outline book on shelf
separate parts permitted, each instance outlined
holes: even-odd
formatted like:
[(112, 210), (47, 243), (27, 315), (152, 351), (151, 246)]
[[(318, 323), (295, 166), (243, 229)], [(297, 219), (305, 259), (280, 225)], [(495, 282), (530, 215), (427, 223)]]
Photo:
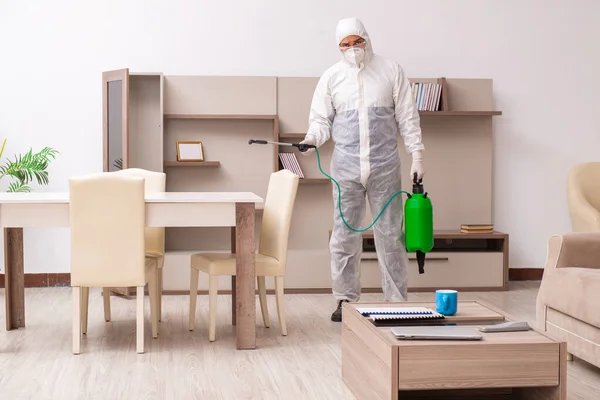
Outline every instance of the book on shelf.
[(281, 164), (283, 168), (289, 170), (299, 176), (300, 180), (304, 178), (304, 175), (295, 154), (290, 152), (280, 152), (279, 157)]
[(462, 224), (461, 227), (461, 233), (471, 233), (478, 234), (476, 233), (483, 234), (483, 233), (488, 234), (493, 233), (493, 225), (491, 224)]
[(422, 82), (413, 82), (411, 85), (413, 95), (413, 99), (419, 111), (440, 111), (440, 104), (442, 96), (442, 86), (440, 83)]

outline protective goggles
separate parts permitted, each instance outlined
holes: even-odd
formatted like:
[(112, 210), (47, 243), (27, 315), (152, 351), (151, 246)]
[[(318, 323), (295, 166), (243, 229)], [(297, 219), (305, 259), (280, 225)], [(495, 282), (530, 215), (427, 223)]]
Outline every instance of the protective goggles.
[(344, 50), (365, 45), (366, 41), (365, 39), (361, 38), (360, 38), (353, 41), (339, 44), (340, 49)]

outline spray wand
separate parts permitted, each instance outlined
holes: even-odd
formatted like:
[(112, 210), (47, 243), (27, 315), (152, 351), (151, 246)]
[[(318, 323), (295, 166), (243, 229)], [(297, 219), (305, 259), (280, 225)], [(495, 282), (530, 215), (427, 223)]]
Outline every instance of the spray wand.
[(414, 173), (413, 182), (413, 192), (412, 194), (402, 190), (394, 193), (382, 208), (380, 212), (368, 227), (361, 229), (357, 229), (350, 226), (343, 215), (341, 203), (341, 189), (338, 182), (324, 171), (321, 165), (321, 161), (318, 149), (315, 145), (296, 143), (277, 142), (271, 141), (250, 139), (248, 144), (270, 144), (274, 145), (296, 147), (302, 153), (314, 147), (317, 156), (318, 166), (321, 173), (337, 185), (338, 193), (338, 207), (341, 218), (347, 228), (355, 232), (364, 232), (372, 228), (395, 197), (403, 193), (407, 195), (407, 200), (404, 208), (405, 238), (406, 250), (409, 252), (416, 252), (418, 266), (420, 275), (424, 272), (425, 253), (429, 252), (433, 247), (434, 243), (433, 230), (433, 213), (431, 201), (427, 192), (424, 192), (422, 180), (417, 180), (417, 175)]

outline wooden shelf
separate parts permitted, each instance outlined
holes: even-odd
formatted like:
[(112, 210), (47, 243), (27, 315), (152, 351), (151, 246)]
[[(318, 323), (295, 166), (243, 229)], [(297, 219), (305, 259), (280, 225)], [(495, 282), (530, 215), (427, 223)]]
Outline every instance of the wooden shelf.
[(326, 178), (302, 178), (304, 179), (299, 179), (299, 184), (325, 184), (331, 182), (330, 179)]
[(307, 135), (304, 133), (280, 133), (279, 136), (279, 138), (286, 139), (302, 139)]
[(493, 116), (502, 115), (502, 111), (419, 111), (420, 116)]
[[(502, 111), (419, 111), (420, 116), (497, 116), (502, 115)], [(306, 133), (280, 133), (279, 136), (280, 139), (303, 139), (306, 135)]]
[(204, 120), (211, 119), (227, 119), (234, 120), (238, 119), (255, 120), (273, 120), (277, 118), (277, 115), (271, 114), (165, 114), (164, 117), (166, 119), (200, 119)]
[(434, 238), (439, 239), (497, 239), (506, 238), (508, 235), (502, 232), (494, 231), (491, 233), (461, 233), (460, 230), (438, 230), (434, 232)]
[[(435, 230), (434, 233), (434, 238), (438, 239), (498, 239), (504, 238), (508, 235), (505, 233), (495, 231), (492, 233), (481, 234), (477, 233), (461, 233), (460, 230)], [(374, 238), (373, 230), (370, 230), (362, 233), (363, 238), (369, 239)]]
[(219, 161), (214, 161), (192, 162), (184, 162), (170, 161), (166, 161), (168, 162), (164, 162), (164, 167), (217, 167), (221, 166)]

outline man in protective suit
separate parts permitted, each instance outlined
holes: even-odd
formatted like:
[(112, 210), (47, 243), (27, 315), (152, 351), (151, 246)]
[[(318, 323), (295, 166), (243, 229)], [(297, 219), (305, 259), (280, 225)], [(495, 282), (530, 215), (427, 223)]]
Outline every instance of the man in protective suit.
[[(347, 223), (355, 229), (362, 228), (367, 198), (372, 215), (376, 216), (393, 194), (401, 190), (401, 172), (398, 145), (399, 134), (403, 139), (406, 152), (412, 155), (411, 177), (416, 173), (419, 180), (423, 177), (422, 152), (424, 148), (421, 137), (420, 120), (409, 81), (398, 63), (373, 53), (372, 43), (361, 21), (356, 18), (339, 20), (336, 31), (337, 44), (342, 54), (341, 60), (326, 70), (319, 80), (313, 96), (309, 119), (309, 127), (303, 143), (319, 147), (332, 137), (334, 146), (331, 162), (331, 175), (340, 184), (342, 212)], [(374, 226), (374, 237), (381, 275), (385, 301), (405, 301), (407, 297), (407, 273), (408, 259), (404, 242), (402, 202), (399, 195), (390, 204)], [(341, 306), (343, 301), (356, 302), (360, 296), (360, 259), (362, 251), (362, 235), (347, 228), (339, 213), (337, 186), (333, 184), (334, 220), (330, 244), (332, 284), (333, 294), (339, 304), (331, 317), (332, 321), (341, 321)], [(314, 148), (301, 154), (312, 154)]]

